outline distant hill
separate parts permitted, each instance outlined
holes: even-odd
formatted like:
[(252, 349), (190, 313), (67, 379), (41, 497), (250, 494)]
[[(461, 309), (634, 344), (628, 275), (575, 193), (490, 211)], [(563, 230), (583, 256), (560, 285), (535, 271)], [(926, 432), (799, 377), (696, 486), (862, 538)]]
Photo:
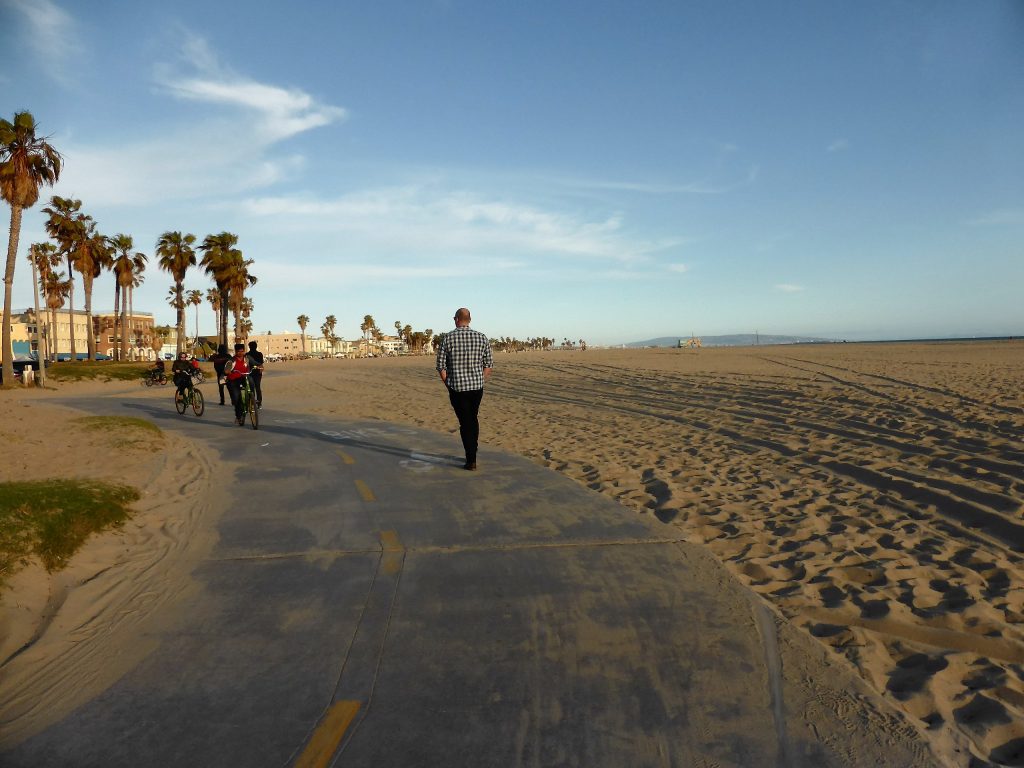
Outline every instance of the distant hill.
[[(836, 340), (818, 337), (805, 337), (763, 334), (732, 334), (700, 337), (702, 345), (707, 347), (728, 346), (739, 346), (770, 345), (832, 342)], [(680, 341), (686, 342), (690, 336), (679, 336), (661, 337), (644, 341), (633, 342), (623, 345), (629, 348), (665, 347), (676, 347)]]

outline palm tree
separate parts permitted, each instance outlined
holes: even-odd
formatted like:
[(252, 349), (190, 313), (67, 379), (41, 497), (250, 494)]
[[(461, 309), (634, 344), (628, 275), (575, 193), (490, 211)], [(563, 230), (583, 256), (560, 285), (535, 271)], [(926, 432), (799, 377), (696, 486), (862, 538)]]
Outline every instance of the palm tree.
[(171, 333), (171, 328), (165, 325), (163, 326), (157, 326), (153, 328), (151, 340), (151, 347), (158, 358), (163, 347)]
[(11, 338), (11, 307), (16, 259), (23, 210), (32, 206), (37, 202), (41, 185), (51, 186), (58, 180), (62, 166), (62, 157), (45, 139), (36, 136), (37, 124), (30, 112), (16, 112), (12, 123), (0, 118), (0, 195), (11, 207), (8, 251), (4, 279), (4, 303), (2, 319), (3, 327), (0, 353), (3, 357), (3, 380), (6, 386), (11, 386), (14, 380), (13, 353)]
[[(132, 266), (131, 281), (127, 286), (128, 310), (128, 328), (130, 333), (134, 327), (134, 318), (133, 305), (134, 289), (142, 284), (145, 280), (144, 273), (148, 259), (146, 255), (140, 252), (135, 254), (132, 259)], [(129, 334), (126, 334), (121, 343), (127, 355), (127, 351), (129, 340)], [(142, 344), (142, 335), (136, 335), (136, 348), (140, 348)]]
[(376, 328), (376, 324), (372, 316), (373, 315), (366, 314), (360, 328), (364, 337), (368, 342), (371, 330), (371, 329)]
[(306, 350), (305, 331), (310, 318), (304, 314), (302, 314), (297, 317), (297, 322), (300, 328), (300, 332), (302, 348), (302, 354), (306, 355)]
[[(51, 270), (47, 275), (45, 284), (42, 286), (47, 307), (51, 315), (49, 340), (50, 348), (50, 359), (55, 361), (57, 353), (56, 344), (57, 311), (64, 306), (65, 300), (71, 295), (72, 281), (64, 278), (64, 273)], [(57, 258), (59, 264), (60, 258), (58, 253)]]
[(216, 334), (219, 339), (220, 335), (220, 294), (216, 288), (209, 288), (206, 292), (205, 297), (207, 302), (209, 303), (215, 314), (215, 320)]
[[(183, 314), (185, 304), (184, 299), (179, 293), (174, 286), (169, 286), (166, 298), (167, 303), (178, 313)], [(181, 336), (176, 327), (175, 332), (177, 336), (176, 347), (176, 359), (184, 349), (184, 344)]]
[(327, 340), (330, 342), (332, 354), (335, 352), (335, 345), (337, 338), (335, 335), (335, 331), (337, 320), (334, 315), (330, 315), (325, 318), (325, 323), (321, 326), (321, 330)]
[(92, 311), (92, 295), (94, 280), (112, 263), (111, 250), (106, 237), (97, 232), (94, 220), (89, 216), (80, 216), (78, 220), (77, 232), (78, 236), (74, 253), (74, 264), (82, 276), (85, 301), (88, 359), (94, 361), (96, 357), (96, 341), (93, 324)]
[(242, 327), (243, 315), (247, 317), (252, 312), (252, 303), (245, 295), (246, 289), (256, 284), (257, 278), (249, 273), (248, 269), (254, 262), (250, 260), (240, 260), (234, 263), (229, 280), (229, 303), (234, 317), (235, 337), (235, 343), (241, 343), (247, 338), (247, 334)]
[(176, 319), (177, 336), (176, 353), (181, 354), (185, 332), (184, 323), (184, 311), (183, 284), (188, 267), (196, 265), (196, 255), (192, 246), (197, 238), (191, 234), (182, 235), (180, 231), (164, 232), (158, 240), (156, 246), (156, 254), (159, 258), (158, 266), (172, 275), (174, 282), (174, 291), (176, 298), (173, 304), (177, 312)]
[(74, 330), (74, 256), (77, 234), (79, 228), (81, 201), (57, 196), (52, 196), (50, 205), (42, 210), (49, 216), (45, 225), (49, 237), (57, 242), (60, 253), (66, 259), (68, 270), (68, 277), (71, 287), (68, 295), (69, 311), (70, 360), (77, 360), (76, 340)]
[(199, 307), (202, 303), (203, 299), (202, 291), (195, 289), (189, 291), (186, 297), (186, 303), (195, 307), (196, 320), (194, 340), (193, 345), (198, 346), (199, 326)]
[(238, 236), (228, 232), (223, 232), (217, 235), (207, 235), (199, 249), (203, 251), (201, 265), (207, 274), (214, 280), (219, 298), (219, 343), (227, 346), (227, 317), (231, 282), (235, 275), (237, 265), (244, 262), (242, 253), (237, 247)]
[[(29, 249), (29, 260), (34, 263), (38, 280), (38, 288), (42, 293), (44, 303), (49, 311), (48, 294), (48, 285), (53, 281), (54, 270), (61, 262), (61, 256), (55, 246), (48, 242), (31, 245)], [(55, 325), (55, 320), (48, 311), (46, 323), (42, 326), (47, 342), (47, 350), (37, 350), (40, 359), (51, 359), (48, 350), (49, 345)], [(63, 279), (62, 272), (59, 279)], [(49, 323), (53, 318), (53, 324)]]
[[(114, 252), (112, 268), (115, 278), (115, 297), (114, 310), (115, 318), (114, 335), (118, 359), (128, 359), (128, 349), (132, 328), (131, 321), (128, 317), (129, 296), (139, 274), (144, 268), (147, 258), (143, 253), (131, 253), (134, 246), (132, 236), (119, 234), (107, 239)], [(117, 333), (120, 325), (120, 335)]]

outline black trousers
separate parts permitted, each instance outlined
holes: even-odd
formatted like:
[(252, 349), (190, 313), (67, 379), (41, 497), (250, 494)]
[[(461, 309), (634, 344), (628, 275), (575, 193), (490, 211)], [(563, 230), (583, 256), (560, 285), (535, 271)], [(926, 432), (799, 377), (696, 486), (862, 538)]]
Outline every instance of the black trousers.
[(191, 376), (177, 372), (174, 375), (174, 382), (177, 388), (177, 392), (185, 395), (187, 391), (192, 390), (193, 386)]
[(221, 379), (223, 379), (225, 375), (223, 370), (219, 370), (219, 371), (215, 369), (216, 377), (218, 382), (218, 386), (220, 399), (220, 404), (225, 404), (225, 392), (226, 384), (220, 384)]
[(231, 402), (234, 407), (236, 420), (243, 418), (244, 414), (242, 407), (241, 391), (243, 384), (243, 379), (240, 378), (235, 380), (228, 379), (226, 385), (230, 398)]
[(256, 401), (259, 406), (262, 402), (262, 392), (261, 383), (263, 373), (254, 370), (251, 375), (251, 380), (255, 391)]
[(483, 389), (460, 392), (449, 390), (449, 396), (452, 407), (458, 419), (460, 427), (460, 435), (464, 448), (467, 463), (476, 461), (477, 455), (479, 432), (478, 414), (483, 394)]

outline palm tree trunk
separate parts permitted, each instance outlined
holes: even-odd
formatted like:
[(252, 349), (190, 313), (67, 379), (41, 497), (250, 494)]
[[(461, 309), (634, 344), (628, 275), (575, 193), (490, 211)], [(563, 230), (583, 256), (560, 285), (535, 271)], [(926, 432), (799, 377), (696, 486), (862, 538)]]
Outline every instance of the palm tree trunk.
[(221, 332), (221, 343), (225, 345), (226, 348), (231, 349), (228, 345), (227, 335), (228, 321), (228, 298), (227, 291), (222, 291), (221, 294), (220, 320)]
[(183, 289), (182, 283), (175, 281), (176, 334), (177, 338), (176, 343), (176, 357), (179, 356), (183, 349), (184, 325), (184, 309), (182, 293)]
[(127, 309), (130, 297), (131, 287), (127, 285), (123, 287), (123, 299), (121, 307), (120, 321), (122, 330), (122, 334), (119, 340), (119, 357), (126, 362), (129, 358), (129, 343), (130, 339), (129, 335), (132, 329), (131, 322)]
[(56, 342), (54, 337), (57, 325), (57, 309), (52, 307), (49, 309), (50, 317), (50, 325), (47, 336), (47, 347), (50, 363), (56, 362)]
[(70, 285), (69, 298), (69, 322), (70, 344), (70, 361), (77, 361), (77, 357), (74, 328), (74, 309), (73, 298), (74, 292), (73, 269), (73, 262), (72, 257), (69, 253), (67, 257), (68, 264)]
[(0, 353), (3, 357), (2, 369), (3, 375), (3, 385), (8, 388), (14, 385), (13, 349), (11, 335), (11, 320), (13, 283), (22, 214), (22, 206), (11, 204), (11, 219), (7, 259), (4, 280), (4, 299), (2, 319), (3, 324), (2, 337)]
[[(129, 332), (135, 331), (134, 330), (133, 299), (134, 299), (134, 285), (125, 286), (128, 296), (129, 305), (128, 318), (128, 324)], [(128, 349), (130, 339), (126, 337), (125, 342), (126, 353), (126, 357), (130, 356)]]
[(120, 307), (120, 298), (121, 290), (120, 281), (115, 278), (115, 294), (113, 328), (113, 345), (111, 350), (113, 358), (119, 360), (123, 357), (120, 352), (120, 339), (118, 332), (120, 317), (119, 311)]
[(42, 342), (43, 336), (43, 323), (40, 317), (40, 305), (39, 296), (40, 288), (39, 281), (37, 277), (37, 264), (34, 258), (32, 264), (34, 309), (36, 329), (36, 356), (39, 378), (38, 383), (40, 387), (45, 385), (46, 368), (45, 353)]
[(95, 361), (96, 349), (96, 342), (92, 319), (92, 296), (93, 278), (88, 272), (83, 274), (83, 285), (85, 293), (85, 306), (87, 326), (87, 353), (89, 361)]

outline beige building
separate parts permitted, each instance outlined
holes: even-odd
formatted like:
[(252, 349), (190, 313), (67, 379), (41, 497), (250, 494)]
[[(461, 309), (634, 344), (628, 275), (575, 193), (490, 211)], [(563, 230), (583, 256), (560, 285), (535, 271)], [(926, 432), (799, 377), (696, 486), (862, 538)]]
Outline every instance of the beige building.
[[(304, 348), (307, 355), (318, 357), (330, 356), (336, 353), (352, 355), (353, 343), (342, 339), (337, 340), (333, 346), (327, 339), (306, 334), (304, 346), (302, 334), (298, 332), (282, 331), (283, 332), (250, 333), (244, 343), (256, 341), (259, 350), (266, 356), (271, 355), (287, 358), (296, 358), (302, 355)], [(204, 341), (214, 347), (218, 344), (216, 337), (204, 337)], [(229, 340), (229, 354), (233, 345), (232, 336)]]
[[(128, 360), (151, 360), (157, 355), (152, 348), (154, 321), (152, 313), (135, 311), (127, 319), (128, 351)], [(115, 339), (115, 320), (120, 333), (119, 321), (112, 312), (92, 315), (96, 337), (97, 352), (115, 358), (120, 345), (120, 334)]]
[[(70, 355), (72, 327), (74, 332), (76, 354), (83, 356), (88, 353), (88, 323), (85, 311), (61, 309), (56, 311), (56, 325), (51, 329), (50, 312), (41, 312), (43, 324), (44, 347), (49, 349), (49, 353), (59, 356)], [(129, 342), (129, 360), (150, 360), (156, 358), (152, 346), (154, 321), (151, 313), (134, 312), (130, 321)], [(36, 352), (36, 339), (37, 329), (34, 311), (30, 309), (12, 316), (12, 337), (16, 356), (21, 348)], [(98, 354), (114, 357), (118, 345), (114, 337), (114, 314), (110, 313), (93, 313), (93, 326)]]
[[(259, 351), (265, 355), (278, 355), (282, 357), (298, 357), (303, 351), (302, 334), (295, 332), (286, 331), (278, 333), (252, 334), (248, 336), (247, 342), (257, 342)], [(307, 353), (309, 353), (311, 338), (308, 334), (305, 338), (305, 346)]]

